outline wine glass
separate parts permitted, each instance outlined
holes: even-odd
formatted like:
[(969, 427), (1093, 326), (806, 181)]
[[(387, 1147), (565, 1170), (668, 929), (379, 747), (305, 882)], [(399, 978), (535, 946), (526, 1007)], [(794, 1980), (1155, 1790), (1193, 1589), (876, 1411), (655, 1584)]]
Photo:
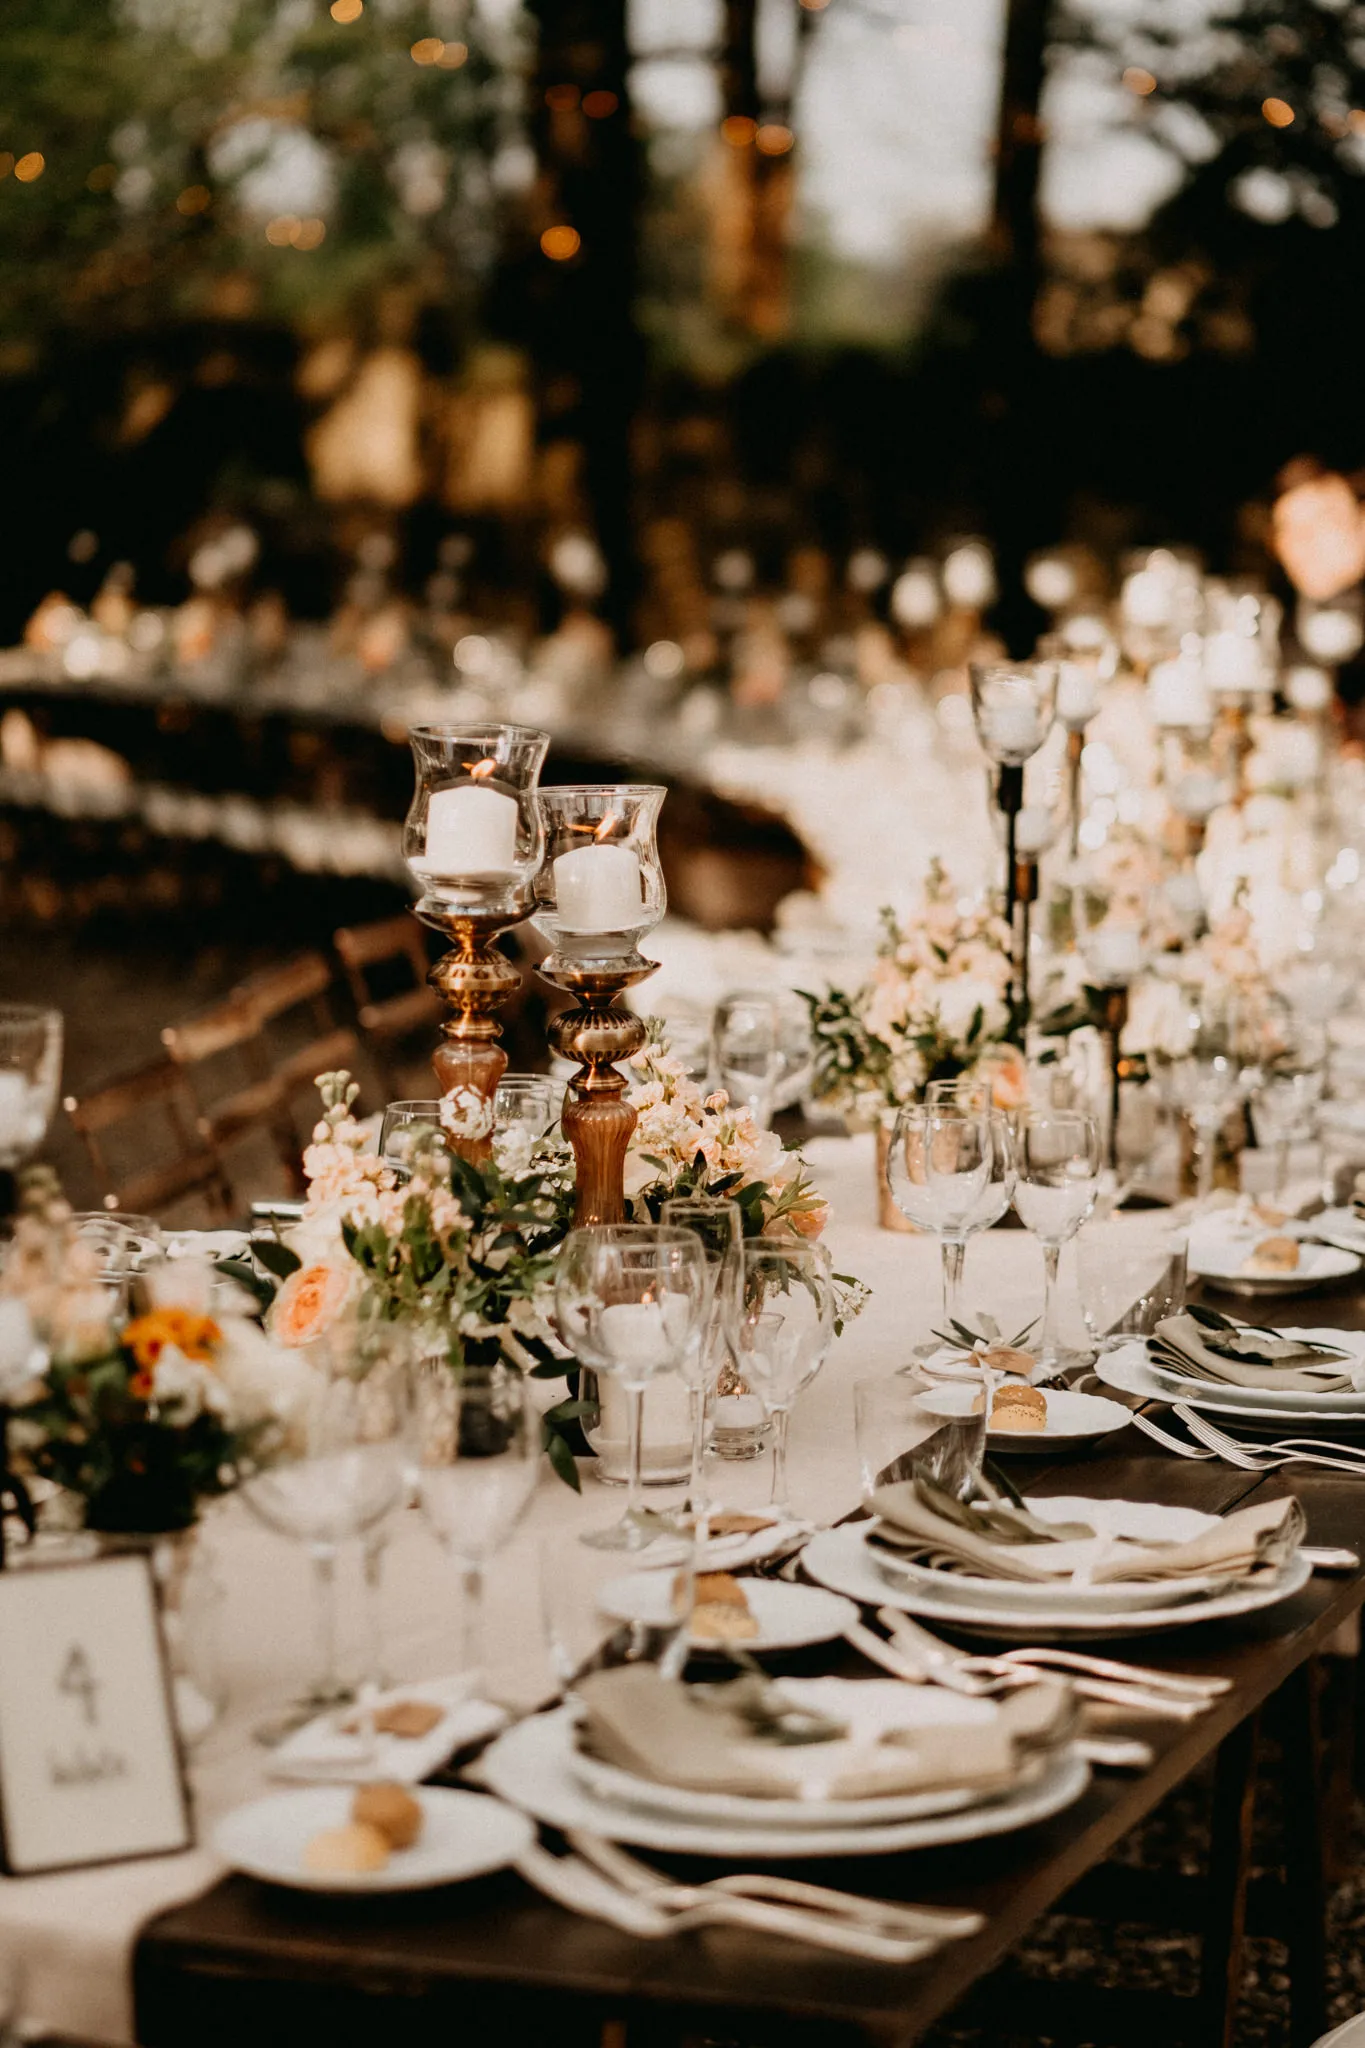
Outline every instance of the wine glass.
[(801, 996), (787, 989), (770, 990), (743, 988), (729, 990), (725, 1003), (751, 1003), (771, 1011), (775, 1020), (778, 1059), (771, 1106), (774, 1111), (789, 1108), (801, 1100), (811, 1081), (814, 1057), (814, 1042), (808, 1005)]
[(293, 1717), (262, 1733), (262, 1739), (277, 1738), (298, 1722), (354, 1696), (337, 1670), (336, 1559), (343, 1542), (368, 1538), (403, 1501), (409, 1481), (412, 1376), (416, 1342), (412, 1328), (366, 1316), (363, 1302), (357, 1313), (334, 1326), (309, 1352), (315, 1371), (305, 1401), (259, 1469), (246, 1479), (240, 1491), (249, 1508), (271, 1530), (307, 1547), (314, 1573), (317, 1673)]
[(1180, 1313), (1185, 1303), (1187, 1252), (1186, 1234), (1162, 1222), (1134, 1216), (1089, 1222), (1078, 1238), (1077, 1254), (1083, 1316), (1092, 1341), (1101, 1352), (1138, 1335), (1149, 1336), (1164, 1317)]
[(533, 1497), (539, 1474), (541, 1427), (523, 1378), (501, 1365), (452, 1367), (441, 1359), (424, 1360), (415, 1382), (414, 1472), (419, 1509), (458, 1567), (463, 1585), (461, 1669), (472, 1678), (483, 1669), (483, 1595), (486, 1566), (508, 1539)]
[(441, 1136), (440, 1103), (434, 1099), (397, 1100), (386, 1105), (381, 1125), (379, 1148), (380, 1157), (402, 1177), (407, 1178), (411, 1174), (413, 1153), (424, 1132), (434, 1131)]
[(733, 1106), (749, 1109), (761, 1128), (770, 1122), (783, 1063), (781, 1028), (776, 1004), (764, 997), (739, 996), (724, 999), (716, 1008), (713, 1027), (713, 1062), (718, 1085), (726, 1091)]
[(1313, 1136), (1318, 1108), (1325, 1090), (1326, 1034), (1316, 1026), (1300, 1023), (1291, 1026), (1280, 1045), (1266, 1060), (1250, 1102), (1257, 1143), (1273, 1145), (1275, 1158), (1272, 1198), (1277, 1204), (1283, 1200), (1287, 1184), (1290, 1147), (1295, 1140)]
[(1238, 1005), (1212, 996), (1186, 1016), (1186, 1040), (1181, 1050), (1155, 1058), (1152, 1067), (1168, 1104), (1187, 1117), (1194, 1133), (1197, 1160), (1196, 1207), (1207, 1207), (1212, 1191), (1218, 1133), (1231, 1113), (1244, 1102), (1250, 1076), (1241, 1053), (1241, 1019)]
[(693, 1428), (689, 1504), (695, 1516), (703, 1511), (703, 1472), (707, 1406), (717, 1384), (726, 1356), (727, 1301), (741, 1284), (742, 1215), (737, 1203), (726, 1198), (693, 1197), (669, 1199), (661, 1206), (662, 1225), (693, 1232), (702, 1246), (710, 1288), (706, 1326), (701, 1342), (688, 1353), (682, 1369), (689, 1388)]
[(644, 1391), (658, 1374), (680, 1371), (704, 1334), (710, 1287), (702, 1245), (691, 1231), (650, 1224), (600, 1226), (570, 1231), (560, 1252), (556, 1278), (556, 1305), (561, 1337), (585, 1367), (621, 1388), (626, 1398), (628, 1489), (626, 1507), (620, 1522), (581, 1538), (596, 1548), (636, 1551), (652, 1539), (641, 1518)]
[(727, 1302), (728, 1332), (737, 1366), (761, 1401), (773, 1424), (773, 1462), (770, 1504), (783, 1519), (791, 1517), (787, 1477), (787, 1443), (791, 1410), (798, 1394), (820, 1369), (833, 1336), (834, 1300), (829, 1255), (821, 1246), (764, 1238), (745, 1242), (740, 1253), (742, 1282)]
[(543, 1137), (558, 1120), (563, 1096), (563, 1085), (547, 1074), (529, 1073), (505, 1073), (494, 1091), (494, 1128), (500, 1131), (516, 1126), (524, 1128), (533, 1137)]
[(1095, 1207), (1102, 1158), (1099, 1128), (1095, 1118), (1082, 1112), (1046, 1110), (1020, 1116), (1016, 1136), (1016, 1178), (1013, 1202), (1022, 1222), (1039, 1240), (1044, 1251), (1045, 1291), (1040, 1378), (1058, 1372), (1062, 1361), (1058, 1335), (1057, 1278), (1062, 1245), (1075, 1235)]
[(894, 1201), (907, 1220), (940, 1238), (944, 1318), (950, 1323), (960, 1318), (960, 1295), (966, 1240), (973, 1227), (973, 1218), (992, 1183), (999, 1119), (956, 1100), (906, 1106), (898, 1115), (888, 1151), (887, 1178)]

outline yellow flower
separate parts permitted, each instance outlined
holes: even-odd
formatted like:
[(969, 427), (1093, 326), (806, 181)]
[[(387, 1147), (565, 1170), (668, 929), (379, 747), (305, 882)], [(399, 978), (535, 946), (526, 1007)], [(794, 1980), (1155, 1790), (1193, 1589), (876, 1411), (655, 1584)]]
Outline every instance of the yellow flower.
[(126, 1327), (123, 1338), (124, 1346), (131, 1351), (139, 1371), (132, 1386), (136, 1393), (136, 1381), (152, 1373), (163, 1351), (173, 1345), (185, 1358), (202, 1363), (212, 1363), (215, 1351), (222, 1340), (221, 1329), (211, 1318), (178, 1308), (162, 1308), (137, 1318)]

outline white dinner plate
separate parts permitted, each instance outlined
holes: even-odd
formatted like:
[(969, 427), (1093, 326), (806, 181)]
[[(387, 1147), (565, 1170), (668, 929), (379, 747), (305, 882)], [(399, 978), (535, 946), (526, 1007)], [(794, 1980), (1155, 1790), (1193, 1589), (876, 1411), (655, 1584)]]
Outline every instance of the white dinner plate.
[[(838, 1637), (859, 1617), (849, 1602), (819, 1588), (757, 1578), (742, 1581), (749, 1610), (759, 1630), (756, 1635), (740, 1638), (734, 1647), (753, 1653), (782, 1651), (806, 1647)], [(600, 1612), (614, 1620), (639, 1621), (652, 1626), (666, 1625), (672, 1617), (673, 1579), (656, 1571), (640, 1571), (607, 1581), (596, 1596)], [(705, 1636), (691, 1639), (697, 1649), (725, 1652), (729, 1644)]]
[(1120, 1404), (1099, 1396), (1058, 1389), (1046, 1389), (1047, 1419), (1045, 1428), (1029, 1431), (1007, 1430), (991, 1427), (988, 1431), (988, 1446), (992, 1455), (1035, 1454), (1040, 1450), (1073, 1447), (1092, 1441), (1124, 1427), (1131, 1421), (1131, 1412)]
[(625, 1844), (698, 1855), (768, 1861), (891, 1853), (1007, 1833), (1053, 1815), (1078, 1799), (1089, 1781), (1089, 1768), (1068, 1745), (1042, 1760), (1038, 1776), (1011, 1794), (958, 1811), (889, 1824), (785, 1830), (696, 1820), (606, 1804), (589, 1793), (575, 1776), (574, 1708), (566, 1707), (525, 1720), (506, 1732), (484, 1754), (480, 1765), (487, 1785), (498, 1796), (551, 1826), (593, 1833)]
[[(1357, 1254), (1332, 1246), (1301, 1243), (1299, 1265), (1293, 1272), (1270, 1275), (1248, 1274), (1243, 1268), (1260, 1238), (1250, 1235), (1244, 1238), (1203, 1240), (1192, 1236), (1189, 1248), (1189, 1273), (1217, 1290), (1253, 1296), (1279, 1297), (1306, 1292), (1320, 1285), (1341, 1280), (1359, 1271), (1363, 1261)], [(1263, 1236), (1276, 1234), (1266, 1230)]]
[[(576, 1742), (572, 1754), (572, 1773), (588, 1792), (607, 1803), (690, 1820), (773, 1829), (881, 1825), (959, 1810), (1000, 1795), (962, 1786), (852, 1799), (782, 1798), (704, 1791), (645, 1778), (589, 1755)], [(846, 1703), (856, 1695), (873, 1706), (872, 1726), (885, 1729), (987, 1725), (1000, 1710), (992, 1701), (950, 1693), (938, 1687), (911, 1687), (896, 1679), (783, 1679), (781, 1692), (798, 1704), (853, 1725), (853, 1712)], [(872, 1728), (861, 1714), (858, 1718), (872, 1740)]]
[(1365, 1222), (1348, 1206), (1337, 1206), (1320, 1212), (1307, 1219), (1287, 1227), (1288, 1232), (1295, 1235), (1310, 1234), (1344, 1251), (1365, 1256)]
[[(1108, 1385), (1146, 1400), (1181, 1401), (1192, 1407), (1226, 1415), (1247, 1416), (1276, 1421), (1287, 1436), (1300, 1424), (1332, 1424), (1365, 1428), (1365, 1393), (1304, 1393), (1287, 1390), (1236, 1387), (1225, 1383), (1187, 1379), (1152, 1362), (1143, 1339), (1097, 1356), (1093, 1370)], [(1286, 1330), (1285, 1335), (1304, 1335), (1330, 1342), (1336, 1334), (1349, 1342), (1357, 1333)]]
[(304, 1868), (303, 1855), (307, 1842), (322, 1831), (342, 1826), (351, 1818), (352, 1787), (316, 1786), (281, 1793), (239, 1807), (222, 1816), (213, 1834), (214, 1849), (232, 1867), (264, 1881), (302, 1890), (331, 1893), (390, 1893), (429, 1888), (482, 1875), (514, 1863), (535, 1840), (535, 1832), (524, 1813), (480, 1794), (441, 1788), (413, 1788), (425, 1816), (422, 1834), (412, 1848), (394, 1852), (384, 1870), (361, 1873), (315, 1873)]
[(1158, 1632), (1245, 1614), (1290, 1598), (1309, 1581), (1312, 1566), (1297, 1552), (1280, 1571), (1240, 1582), (1235, 1590), (1194, 1598), (1177, 1605), (1137, 1610), (1025, 1609), (1009, 1602), (1009, 1589), (1002, 1585), (999, 1604), (990, 1607), (956, 1597), (949, 1582), (935, 1590), (890, 1583), (865, 1544), (866, 1525), (854, 1523), (821, 1532), (807, 1546), (802, 1559), (804, 1570), (822, 1583), (865, 1604), (896, 1607), (948, 1628), (995, 1638), (1071, 1641)]
[[(1082, 1580), (1008, 1581), (1009, 1603), (1023, 1610), (1066, 1608), (1077, 1612), (1143, 1610), (1172, 1605), (1229, 1584), (1228, 1575), (1212, 1573), (1181, 1579), (1092, 1583)], [(1191, 1541), (1217, 1526), (1217, 1517), (1196, 1510), (1168, 1507), (1155, 1503), (1081, 1497), (1026, 1498), (1026, 1506), (1040, 1519), (1051, 1523), (1087, 1520), (1098, 1535), (1154, 1543)], [(952, 1571), (919, 1563), (879, 1544), (869, 1542), (868, 1551), (880, 1570), (895, 1584), (934, 1590), (950, 1585), (955, 1597), (978, 1606), (999, 1607), (1003, 1581), (961, 1568)], [(1082, 1551), (1093, 1555), (1093, 1543), (1058, 1545), (1059, 1550), (1076, 1553), (1077, 1566), (1083, 1563)]]
[[(810, 1531), (811, 1524), (793, 1517), (777, 1519), (760, 1530), (711, 1537), (697, 1559), (698, 1569), (710, 1571), (736, 1571), (763, 1560), (796, 1543)], [(691, 1554), (690, 1538), (673, 1535), (663, 1531), (646, 1547), (634, 1554), (640, 1568), (668, 1568), (681, 1563)]]

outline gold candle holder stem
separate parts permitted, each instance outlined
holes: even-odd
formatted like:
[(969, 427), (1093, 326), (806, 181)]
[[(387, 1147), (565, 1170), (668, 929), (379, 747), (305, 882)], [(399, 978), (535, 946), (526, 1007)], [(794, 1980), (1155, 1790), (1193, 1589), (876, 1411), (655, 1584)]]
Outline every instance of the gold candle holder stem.
[(646, 1043), (646, 1025), (618, 1001), (623, 992), (656, 971), (657, 964), (633, 953), (618, 962), (576, 962), (554, 955), (538, 969), (543, 979), (573, 997), (577, 1006), (552, 1018), (547, 1032), (554, 1050), (580, 1063), (570, 1081), (561, 1123), (577, 1161), (575, 1225), (586, 1228), (625, 1221), (624, 1164), (638, 1115), (624, 1098), (626, 1082), (617, 1067)]
[(452, 950), (438, 961), (428, 978), (450, 1010), (431, 1064), (445, 1109), (445, 1133), (454, 1153), (477, 1166), (491, 1158), (495, 1091), (509, 1061), (499, 1042), (502, 1032), (495, 1013), (520, 988), (520, 974), (492, 942), (523, 919), (526, 906), (518, 906), (516, 912), (449, 909), (425, 900), (416, 909), (421, 920), (455, 941)]
[(1121, 1038), (1129, 1016), (1129, 987), (1125, 984), (1105, 986), (1094, 991), (1095, 1005), (1100, 1027), (1106, 1035), (1109, 1058), (1109, 1124), (1108, 1145), (1109, 1165), (1118, 1173), (1118, 1141), (1123, 1063), (1121, 1051)]

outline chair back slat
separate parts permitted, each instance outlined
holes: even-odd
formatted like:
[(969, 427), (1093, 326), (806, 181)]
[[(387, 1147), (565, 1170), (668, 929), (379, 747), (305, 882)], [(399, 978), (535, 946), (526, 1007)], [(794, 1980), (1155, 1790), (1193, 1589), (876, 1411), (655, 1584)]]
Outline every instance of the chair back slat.
[[(155, 1215), (188, 1196), (199, 1195), (217, 1218), (231, 1215), (236, 1205), (233, 1190), (216, 1145), (195, 1101), (183, 1069), (167, 1059), (109, 1083), (81, 1098), (66, 1097), (64, 1106), (72, 1125), (81, 1137), (97, 1179), (105, 1207)], [(126, 1165), (114, 1164), (106, 1139), (123, 1126), (124, 1143), (120, 1150), (128, 1155)], [(172, 1149), (169, 1157), (147, 1158), (161, 1132), (169, 1135)]]

